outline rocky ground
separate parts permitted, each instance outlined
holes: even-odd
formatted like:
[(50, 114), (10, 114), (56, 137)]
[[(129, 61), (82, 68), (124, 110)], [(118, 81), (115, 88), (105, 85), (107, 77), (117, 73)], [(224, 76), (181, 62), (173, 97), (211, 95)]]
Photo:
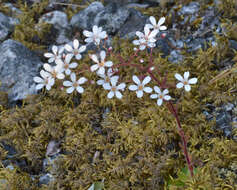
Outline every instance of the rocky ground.
[[(166, 189), (237, 189), (237, 155), (235, 151), (237, 146), (236, 130), (237, 126), (237, 73), (236, 69), (237, 53), (237, 4), (235, 0), (228, 0), (224, 2), (220, 0), (196, 1), (183, 0), (178, 1), (168, 0), (106, 0), (102, 1), (72, 0), (25, 0), (20, 3), (16, 0), (6, 1), (0, 3), (0, 119), (0, 143), (1, 147), (0, 188), (10, 189), (87, 189), (95, 182), (104, 180), (106, 189)], [(188, 177), (181, 179), (179, 173), (186, 166), (179, 144), (179, 137), (175, 131), (176, 124), (169, 121), (170, 117), (164, 118), (169, 126), (174, 126), (166, 130), (162, 123), (159, 129), (170, 139), (159, 142), (155, 140), (156, 129), (128, 129), (133, 136), (131, 140), (125, 135), (126, 131), (120, 127), (131, 124), (131, 117), (136, 122), (149, 126), (148, 118), (133, 110), (123, 103), (116, 113), (122, 118), (121, 113), (135, 114), (128, 118), (120, 120), (121, 124), (116, 123), (116, 115), (111, 114), (114, 110), (112, 104), (104, 103), (93, 96), (96, 100), (92, 101), (88, 99), (77, 101), (77, 97), (69, 97), (59, 92), (48, 93), (36, 91), (33, 77), (39, 75), (39, 71), (46, 60), (42, 54), (51, 50), (52, 45), (62, 46), (67, 43), (71, 43), (76, 38), (83, 43), (83, 30), (90, 30), (95, 25), (102, 26), (109, 36), (106, 45), (112, 45), (115, 38), (127, 43), (136, 38), (136, 31), (143, 31), (144, 25), (148, 23), (151, 15), (158, 18), (165, 15), (167, 30), (159, 34), (166, 36), (155, 43), (160, 62), (179, 67), (186, 67), (194, 71), (195, 75), (200, 75), (199, 85), (195, 92), (184, 100), (187, 106), (189, 101), (193, 101), (193, 107), (183, 108), (181, 119), (188, 137), (190, 151), (199, 176), (193, 180)], [(141, 102), (134, 104), (137, 109), (146, 110)], [(169, 181), (169, 176), (178, 179), (178, 185)], [(96, 48), (91, 44), (87, 44), (87, 51), (91, 51)], [(154, 152), (139, 153), (140, 149), (152, 150)], [(149, 146), (144, 142), (146, 138), (150, 141), (154, 144)], [(88, 110), (88, 118), (80, 109)], [(69, 98), (72, 103), (66, 103), (63, 97)], [(105, 148), (95, 143), (106, 143)], [(152, 108), (147, 114), (152, 114), (156, 108)], [(78, 156), (84, 156), (88, 151), (88, 156), (82, 159)], [(156, 118), (159, 114), (150, 118), (162, 122)], [(79, 130), (74, 128), (78, 126), (84, 126)], [(48, 109), (49, 113), (43, 110), (44, 106)], [(75, 119), (69, 119), (71, 113)], [(135, 145), (126, 145), (131, 141)], [(197, 122), (193, 119), (201, 117)], [(88, 123), (82, 124), (85, 119)], [(116, 107), (121, 104), (116, 102)], [(31, 98), (26, 99), (29, 94)], [(93, 122), (86, 119), (93, 119)]]

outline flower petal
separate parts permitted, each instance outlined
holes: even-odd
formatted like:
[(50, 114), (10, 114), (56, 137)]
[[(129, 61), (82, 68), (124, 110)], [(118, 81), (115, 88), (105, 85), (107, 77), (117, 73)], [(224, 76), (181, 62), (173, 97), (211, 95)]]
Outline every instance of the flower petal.
[(133, 40), (133, 44), (136, 45), (140, 45), (140, 41), (138, 40)]
[(139, 38), (143, 38), (144, 36), (144, 34), (142, 32), (138, 31), (137, 30), (136, 34)]
[(68, 52), (72, 52), (73, 50), (73, 49), (68, 43), (67, 45), (66, 43), (65, 48)]
[(95, 54), (93, 54), (89, 57), (96, 63), (99, 63), (98, 58)]
[(70, 68), (76, 68), (78, 64), (75, 62), (74, 62), (70, 64), (69, 67)]
[(156, 93), (161, 94), (161, 91), (159, 87), (158, 86), (154, 86), (154, 89)]
[(97, 81), (98, 86), (99, 85), (103, 85), (105, 82), (105, 80), (101, 79)]
[(106, 52), (105, 51), (101, 51), (100, 54), (101, 61), (104, 61), (106, 56)]
[(83, 88), (80, 86), (79, 86), (75, 89), (79, 92), (77, 93), (83, 93), (84, 92), (84, 88)]
[(165, 17), (161, 17), (158, 22), (158, 26), (161, 26), (165, 21)]
[(86, 38), (85, 41), (86, 43), (90, 43), (93, 42), (93, 38)]
[(167, 95), (165, 95), (164, 98), (167, 102), (168, 101), (171, 99), (171, 96)]
[(43, 88), (44, 86), (44, 84), (37, 84), (36, 86), (36, 90), (39, 90)]
[(76, 38), (73, 42), (73, 45), (74, 49), (78, 49), (79, 45), (79, 42)]
[(156, 25), (156, 20), (154, 16), (150, 16), (149, 19), (152, 24), (152, 25)]
[(74, 84), (70, 81), (64, 81), (63, 84), (64, 86), (68, 87), (73, 85)]
[(65, 58), (65, 62), (67, 63), (71, 63), (70, 62), (73, 56), (73, 54), (67, 54)]
[(166, 89), (163, 91), (163, 95), (165, 95), (169, 93), (168, 89)]
[(105, 39), (107, 36), (106, 32), (104, 31), (100, 33), (99, 36), (101, 39)]
[(57, 54), (58, 48), (57, 46), (53, 45), (52, 48), (53, 53), (56, 55)]
[(143, 91), (142, 90), (138, 90), (137, 92), (136, 90), (137, 97), (140, 98), (143, 96)]
[(33, 78), (34, 82), (39, 83), (43, 83), (44, 80), (41, 78), (37, 76), (38, 77), (35, 77)]
[(109, 67), (113, 66), (113, 62), (111, 61), (107, 61), (106, 63), (105, 61), (105, 66), (108, 67)]
[(44, 55), (47, 59), (48, 58), (54, 57), (54, 54), (50, 53), (44, 53)]
[(135, 76), (134, 74), (132, 78), (134, 82), (138, 85), (142, 84), (141, 83), (139, 79), (136, 75)]
[(122, 83), (117, 86), (117, 90), (124, 90), (124, 89), (126, 86), (126, 84), (124, 83)]
[(157, 99), (158, 98), (158, 94), (153, 94), (149, 96), (151, 97), (149, 98), (153, 99)]
[(98, 75), (104, 75), (105, 73), (105, 68), (104, 67), (100, 67), (98, 71), (97, 72)]
[(144, 87), (143, 90), (147, 93), (151, 93), (153, 91), (152, 88), (148, 87)]
[(188, 71), (184, 73), (184, 80), (188, 80), (189, 76), (189, 71)]
[(93, 33), (98, 33), (99, 28), (97, 27), (99, 26), (94, 25), (92, 29)]
[(80, 53), (84, 52), (86, 50), (86, 46), (84, 45), (80, 47), (79, 50)]
[(151, 80), (151, 77), (150, 76), (146, 76), (143, 81), (142, 84), (144, 85), (148, 84)]
[(163, 101), (163, 99), (158, 99), (157, 101), (157, 105), (160, 106), (162, 105)]
[(46, 64), (43, 65), (44, 69), (49, 72), (52, 72), (53, 68), (50, 66), (52, 65), (50, 65), (46, 63)]
[(165, 26), (160, 26), (159, 30), (166, 30), (168, 28)]
[(68, 93), (72, 93), (73, 92), (75, 88), (73, 87), (71, 87), (67, 89), (66, 92)]
[(183, 81), (183, 78), (180, 74), (176, 73), (175, 76), (176, 79), (180, 81)]
[(134, 85), (130, 85), (129, 88), (129, 90), (134, 91), (136, 91), (138, 88), (138, 86)]
[(185, 87), (185, 91), (187, 91), (187, 92), (191, 90), (191, 87), (192, 86), (188, 85), (183, 86)]
[(116, 86), (118, 80), (116, 79), (118, 78), (112, 77), (110, 78), (112, 86)]
[(93, 34), (92, 32), (85, 30), (83, 31), (83, 35), (90, 38)]
[(98, 64), (94, 64), (96, 65), (92, 65), (90, 68), (90, 69), (93, 73), (95, 71), (99, 68)]
[(71, 73), (70, 77), (72, 82), (75, 82), (76, 81), (76, 77), (75, 73)]
[(117, 91), (115, 91), (115, 94), (118, 99), (121, 99), (122, 97), (122, 96), (121, 92)]
[(77, 60), (80, 60), (82, 58), (81, 54), (77, 54), (76, 57)]
[(192, 78), (187, 82), (190, 84), (196, 84), (197, 82), (197, 78)]
[(175, 86), (179, 89), (180, 88), (183, 88), (184, 84), (181, 82), (180, 82)]
[(114, 95), (114, 92), (112, 91), (110, 91), (107, 95), (107, 96), (110, 100)]
[(111, 90), (111, 87), (109, 83), (104, 83), (103, 86), (104, 89), (107, 90)]
[(81, 77), (78, 81), (78, 84), (83, 84), (88, 80), (84, 77)]

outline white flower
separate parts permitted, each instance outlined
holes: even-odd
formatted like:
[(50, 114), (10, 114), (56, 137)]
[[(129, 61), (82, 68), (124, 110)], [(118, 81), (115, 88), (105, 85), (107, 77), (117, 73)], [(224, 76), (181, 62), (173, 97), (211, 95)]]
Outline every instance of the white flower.
[(152, 94), (150, 97), (150, 98), (155, 99), (157, 99), (157, 105), (160, 106), (162, 105), (163, 101), (164, 100), (168, 101), (172, 98), (168, 95), (166, 95), (170, 92), (166, 89), (162, 92), (158, 86), (154, 86), (154, 89), (157, 94)]
[(81, 55), (80, 53), (84, 52), (86, 50), (86, 46), (81, 46), (79, 49), (79, 42), (76, 38), (73, 42), (73, 47), (68, 44), (65, 45), (65, 49), (72, 54), (73, 57), (74, 55), (77, 60), (80, 60), (82, 56)]
[(137, 76), (133, 75), (133, 81), (138, 85), (131, 85), (129, 86), (129, 90), (134, 91), (136, 91), (137, 97), (140, 98), (143, 96), (143, 91), (147, 93), (151, 93), (152, 92), (152, 88), (148, 87), (145, 87), (145, 85), (149, 83), (151, 79), (150, 76), (145, 77), (143, 81), (141, 82)]
[(190, 84), (194, 84), (197, 83), (197, 78), (194, 78), (188, 79), (189, 77), (189, 71), (188, 71), (184, 73), (184, 77), (183, 78), (180, 74), (176, 73), (175, 76), (175, 78), (180, 81), (176, 86), (178, 88), (183, 88), (184, 86), (185, 90), (186, 91), (190, 91), (191, 89), (191, 88)]
[(158, 22), (157, 24), (156, 21), (155, 17), (151, 16), (150, 15), (149, 21), (150, 19), (151, 24), (147, 24), (145, 25), (151, 29), (157, 30), (159, 32), (161, 30), (165, 30), (168, 28), (166, 26), (162, 26), (162, 23), (163, 25), (165, 21), (165, 17), (161, 17)]
[(151, 47), (151, 48), (155, 47), (155, 43), (156, 41), (155, 36), (157, 35), (158, 31), (156, 30), (150, 31), (149, 27), (146, 27), (145, 25), (144, 30), (144, 35), (142, 32), (138, 31), (137, 30), (136, 34), (139, 38), (138, 40), (134, 40), (133, 43), (135, 45), (139, 45), (139, 49), (142, 50), (143, 50), (147, 47)]
[(101, 51), (100, 54), (100, 61), (99, 63), (98, 57), (94, 54), (89, 57), (97, 64), (91, 66), (90, 68), (93, 73), (94, 71), (98, 70), (97, 73), (99, 75), (104, 75), (105, 73), (105, 68), (103, 67), (110, 67), (114, 64), (113, 63), (112, 61), (106, 61), (105, 63), (105, 59), (106, 55), (105, 51)]
[(56, 79), (56, 78), (60, 79), (64, 79), (65, 75), (61, 72), (63, 72), (62, 66), (61, 68), (61, 65), (57, 65), (52, 67), (52, 66), (46, 63), (46, 64), (43, 65), (44, 69), (50, 74), (52, 78)]
[(55, 81), (54, 78), (51, 77), (51, 74), (43, 70), (41, 70), (40, 73), (41, 77), (34, 77), (33, 79), (36, 83), (40, 83), (36, 85), (36, 89), (38, 90), (43, 88), (45, 86), (47, 90), (50, 90), (52, 86), (53, 86)]
[(50, 63), (55, 62), (61, 60), (63, 51), (64, 51), (64, 47), (63, 47), (59, 49), (58, 48), (57, 46), (53, 45), (52, 48), (53, 53), (45, 53), (44, 56), (50, 59), (47, 61)]
[(106, 31), (102, 31), (102, 27), (97, 27), (99, 26), (94, 25), (92, 29), (92, 32), (85, 30), (83, 31), (83, 35), (87, 37), (85, 40), (85, 42), (89, 43), (93, 42), (97, 45), (101, 44), (100, 43), (100, 40), (105, 39), (107, 36)]
[[(102, 85), (104, 88), (104, 84), (105, 85), (108, 83), (110, 83), (111, 78), (114, 73), (113, 74), (112, 68), (109, 68), (107, 72), (107, 75), (103, 74), (105, 75), (98, 75), (103, 79), (98, 80), (97, 83), (98, 85)], [(117, 81), (119, 77), (117, 76), (113, 76), (118, 78), (117, 79)]]
[(82, 77), (78, 80), (76, 80), (76, 76), (75, 73), (71, 73), (70, 77), (71, 81), (65, 81), (64, 80), (63, 85), (70, 88), (67, 88), (66, 92), (69, 93), (71, 93), (76, 89), (78, 93), (83, 93), (84, 91), (84, 87), (83, 89), (80, 85), (85, 83), (88, 80), (84, 77)]
[(66, 75), (70, 75), (71, 73), (71, 69), (73, 69), (77, 67), (79, 65), (75, 62), (70, 63), (71, 60), (73, 56), (72, 54), (67, 54), (64, 58), (63, 62), (57, 63), (60, 64), (62, 66), (63, 70), (64, 71)]
[(122, 97), (122, 95), (120, 91), (119, 90), (125, 91), (124, 90), (126, 86), (125, 83), (122, 83), (118, 85), (116, 85), (118, 80), (117, 76), (111, 77), (111, 81), (110, 79), (111, 85), (110, 83), (106, 83), (103, 87), (105, 88), (103, 89), (110, 90), (110, 91), (107, 95), (107, 96), (110, 100), (113, 96), (114, 98), (114, 95), (119, 99), (123, 98)]

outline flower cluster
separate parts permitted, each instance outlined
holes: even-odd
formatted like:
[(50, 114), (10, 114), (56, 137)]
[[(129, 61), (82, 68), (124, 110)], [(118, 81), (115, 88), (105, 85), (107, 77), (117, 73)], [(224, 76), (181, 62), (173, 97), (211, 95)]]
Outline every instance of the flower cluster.
[[(40, 77), (34, 77), (34, 81), (37, 83), (36, 88), (38, 90), (44, 87), (49, 91), (54, 84), (56, 79), (62, 80), (67, 77), (69, 78), (61, 83), (65, 86), (67, 93), (72, 93), (75, 89), (79, 94), (84, 92), (83, 84), (88, 81), (85, 77), (77, 77), (76, 73), (72, 71), (79, 65), (76, 61), (82, 58), (82, 53), (86, 51), (86, 45), (80, 45), (78, 40), (76, 38), (71, 45), (67, 44), (63, 47), (60, 48), (56, 46), (52, 46), (52, 53), (45, 53), (44, 55), (49, 61), (43, 65), (44, 69), (40, 71)], [(100, 79), (96, 83), (104, 88), (104, 89), (109, 91), (107, 95), (109, 99), (115, 97), (119, 99), (123, 98), (122, 91), (126, 89), (126, 84), (123, 82), (119, 82), (119, 76), (115, 74), (116, 70), (112, 61), (106, 59), (107, 54), (112, 51), (111, 47), (108, 49), (100, 50), (98, 54), (90, 54), (89, 56), (92, 62), (90, 69), (91, 72), (95, 72)], [(154, 77), (149, 75), (148, 71), (147, 76), (139, 76), (133, 75), (132, 78), (134, 84), (129, 84), (128, 89), (136, 93), (137, 98), (143, 98), (144, 93), (151, 94), (150, 99), (157, 99), (157, 105), (161, 106), (163, 102), (171, 100), (171, 96), (169, 96), (169, 90), (160, 86), (154, 85), (153, 88), (148, 86)], [(156, 36), (160, 31), (168, 29), (163, 25), (165, 21), (165, 17), (162, 17), (157, 23), (155, 18), (152, 15), (149, 19), (151, 24), (146, 24), (144, 28), (144, 33), (137, 31), (136, 35), (139, 39), (134, 40), (132, 44), (139, 46), (140, 51), (144, 50), (147, 48), (154, 48), (157, 40)], [(98, 47), (100, 44), (101, 40), (106, 40), (108, 36), (106, 32), (102, 30), (102, 27), (93, 26), (92, 31), (83, 30), (83, 35), (84, 33), (86, 43), (93, 43)], [(179, 73), (175, 73), (175, 78), (179, 81), (176, 86), (178, 88), (183, 88), (187, 91), (191, 90), (190, 84), (194, 84), (197, 82), (197, 78), (188, 79), (190, 74), (186, 71), (183, 78)], [(155, 69), (152, 65), (149, 71), (151, 72)], [(143, 64), (144, 60), (141, 58), (139, 63)]]

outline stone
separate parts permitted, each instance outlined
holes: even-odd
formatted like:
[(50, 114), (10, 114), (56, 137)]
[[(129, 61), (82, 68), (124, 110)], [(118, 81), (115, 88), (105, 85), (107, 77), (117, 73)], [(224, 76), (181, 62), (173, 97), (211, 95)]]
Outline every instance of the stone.
[(98, 12), (101, 12), (104, 8), (103, 4), (100, 2), (93, 2), (86, 8), (73, 16), (70, 21), (70, 25), (71, 25), (74, 31), (83, 30), (91, 30), (94, 24), (94, 19)]
[(14, 28), (14, 23), (13, 23), (11, 18), (7, 16), (6, 16), (0, 12), (0, 42), (5, 40), (10, 34), (11, 33), (13, 32)]
[(120, 28), (118, 32), (121, 38), (126, 37), (130, 39), (136, 37), (136, 31), (144, 31), (144, 27), (148, 19), (148, 17), (143, 15), (143, 14), (135, 9), (131, 8), (129, 10), (129, 16), (126, 21)]
[(188, 6), (183, 6), (179, 12), (179, 14), (184, 15), (192, 15), (198, 12), (200, 8), (200, 6), (198, 2), (192, 2), (187, 5)]
[(48, 185), (52, 180), (53, 182), (54, 178), (50, 173), (46, 173), (48, 174), (45, 174), (41, 176), (40, 175), (39, 182), (39, 186), (44, 185), (42, 184)]
[(101, 27), (109, 34), (116, 34), (119, 30), (124, 24), (126, 22), (130, 15), (129, 9), (123, 6), (119, 6), (119, 4), (115, 3), (111, 3), (106, 6), (104, 10), (103, 10), (97, 14), (94, 20), (94, 25), (100, 26)]
[(60, 11), (54, 11), (47, 13), (42, 16), (39, 21), (39, 23), (45, 22), (46, 23), (51, 24), (53, 28), (51, 29), (51, 33), (53, 33), (48, 35), (54, 35), (55, 37), (56, 44), (63, 44), (68, 42), (71, 40), (69, 40), (71, 32), (71, 28), (68, 22), (68, 20), (67, 16), (64, 12)]
[(16, 41), (9, 39), (0, 44), (0, 79), (1, 83), (0, 90), (8, 93), (8, 99), (11, 104), (19, 100), (26, 98), (26, 96), (32, 94), (36, 94), (37, 92), (35, 88), (36, 86), (35, 82), (33, 81), (33, 77), (39, 75), (39, 69), (43, 64), (38, 56), (23, 45)]

